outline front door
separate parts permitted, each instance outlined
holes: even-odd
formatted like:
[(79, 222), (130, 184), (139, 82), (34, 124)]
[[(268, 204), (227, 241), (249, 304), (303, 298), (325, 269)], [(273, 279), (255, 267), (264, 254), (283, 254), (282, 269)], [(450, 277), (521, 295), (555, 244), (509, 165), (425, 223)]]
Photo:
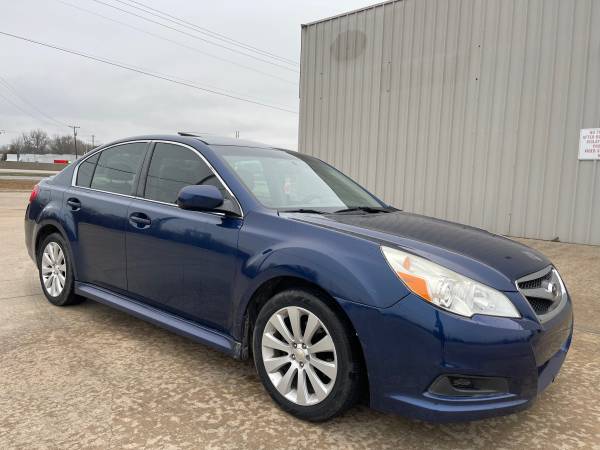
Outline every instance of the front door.
[(213, 172), (195, 150), (177, 144), (157, 143), (151, 152), (145, 182), (138, 192), (141, 198), (132, 200), (129, 206), (126, 237), (128, 290), (131, 295), (148, 304), (218, 329), (226, 330), (231, 304), (233, 280), (237, 267), (237, 242), (242, 219), (213, 213), (181, 210), (175, 204), (179, 190), (184, 186), (198, 184), (211, 184), (223, 189), (225, 196), (231, 198)]

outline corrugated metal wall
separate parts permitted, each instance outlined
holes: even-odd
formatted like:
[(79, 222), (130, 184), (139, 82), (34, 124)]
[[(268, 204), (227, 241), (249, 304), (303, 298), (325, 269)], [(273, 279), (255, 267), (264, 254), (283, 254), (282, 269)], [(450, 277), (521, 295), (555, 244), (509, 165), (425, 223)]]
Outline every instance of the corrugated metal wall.
[(600, 0), (399, 0), (302, 27), (299, 150), (332, 163), (390, 203), (406, 210), (465, 223), (506, 235), (596, 244), (600, 244), (600, 161), (577, 161), (580, 128), (600, 127)]

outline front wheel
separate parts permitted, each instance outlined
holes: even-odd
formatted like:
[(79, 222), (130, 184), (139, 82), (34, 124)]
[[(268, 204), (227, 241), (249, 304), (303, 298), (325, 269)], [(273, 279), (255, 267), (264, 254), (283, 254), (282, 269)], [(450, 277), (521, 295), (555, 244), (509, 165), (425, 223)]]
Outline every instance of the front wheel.
[(340, 414), (355, 402), (359, 389), (359, 369), (353, 349), (348, 329), (333, 310), (328, 307), (322, 299), (309, 292), (301, 290), (287, 290), (276, 295), (260, 310), (253, 333), (253, 349), (255, 364), (263, 384), (276, 403), (285, 411), (301, 419), (313, 421), (323, 421)]

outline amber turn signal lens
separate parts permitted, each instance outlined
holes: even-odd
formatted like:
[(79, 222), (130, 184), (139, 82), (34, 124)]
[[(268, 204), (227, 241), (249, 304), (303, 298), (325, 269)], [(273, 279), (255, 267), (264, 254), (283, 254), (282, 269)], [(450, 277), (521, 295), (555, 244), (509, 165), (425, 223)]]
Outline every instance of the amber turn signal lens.
[(417, 276), (401, 272), (397, 272), (397, 274), (412, 292), (418, 295), (424, 299), (431, 302), (432, 300), (429, 294), (426, 281), (424, 279)]

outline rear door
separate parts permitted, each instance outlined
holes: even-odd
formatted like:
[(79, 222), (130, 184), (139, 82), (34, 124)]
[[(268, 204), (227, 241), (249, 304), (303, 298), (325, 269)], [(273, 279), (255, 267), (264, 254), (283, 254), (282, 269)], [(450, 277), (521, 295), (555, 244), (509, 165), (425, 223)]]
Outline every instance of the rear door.
[(226, 329), (229, 315), (234, 275), (237, 269), (237, 242), (242, 219), (217, 213), (182, 210), (175, 205), (179, 190), (185, 186), (199, 184), (211, 184), (220, 188), (230, 207), (238, 208), (237, 202), (212, 169), (194, 149), (175, 143), (158, 142), (147, 159), (147, 176), (140, 184), (138, 195), (129, 205), (126, 237), (128, 290), (130, 294), (151, 305), (218, 329)]
[(77, 270), (78, 281), (89, 283), (114, 290), (126, 291), (127, 285), (126, 274), (125, 231), (127, 220), (127, 209), (135, 191), (149, 143), (146, 141), (121, 144), (106, 149), (84, 160), (78, 167), (74, 185), (64, 197), (66, 214), (73, 224), (76, 238), (71, 244)]

